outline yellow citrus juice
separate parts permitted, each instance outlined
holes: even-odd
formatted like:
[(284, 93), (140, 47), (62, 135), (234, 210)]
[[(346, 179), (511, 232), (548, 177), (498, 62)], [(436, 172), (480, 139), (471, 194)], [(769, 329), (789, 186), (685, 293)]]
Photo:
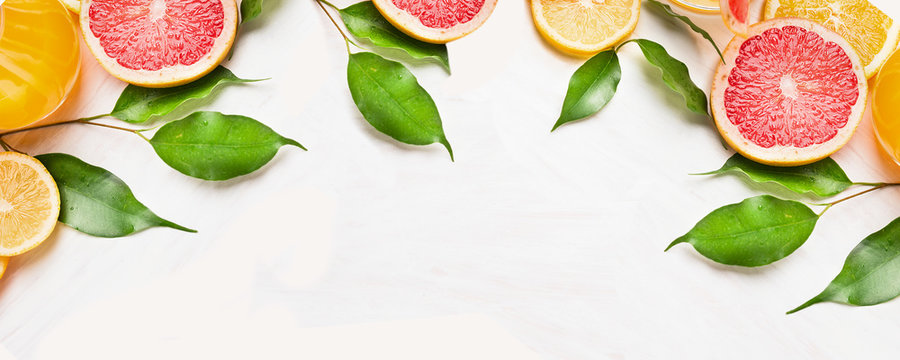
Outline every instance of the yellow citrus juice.
[(881, 144), (886, 151), (896, 162), (900, 163), (900, 52), (894, 52), (882, 67), (876, 80), (873, 92), (872, 107), (875, 133)]
[(78, 33), (73, 17), (58, 0), (0, 0), (0, 131), (22, 127), (38, 121), (50, 114), (61, 105), (76, 83), (81, 60)]
[(720, 6), (719, 7), (720, 1), (718, 0), (671, 0), (671, 2), (675, 4), (684, 8), (698, 12), (705, 13), (715, 13), (719, 12)]

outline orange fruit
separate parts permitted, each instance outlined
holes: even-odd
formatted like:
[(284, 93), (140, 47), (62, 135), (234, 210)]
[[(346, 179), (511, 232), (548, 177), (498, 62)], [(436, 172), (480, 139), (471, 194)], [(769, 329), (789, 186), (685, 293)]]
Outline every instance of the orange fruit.
[(55, 181), (43, 165), (35, 158), (16, 152), (0, 152), (0, 257), (7, 257), (21, 254), (35, 247), (48, 238), (56, 226), (60, 211), (60, 195)]
[(533, 17), (536, 28), (547, 41), (557, 48), (565, 52), (578, 55), (592, 55), (609, 48), (620, 42), (631, 34), (636, 26), (640, 12), (640, 0), (531, 0)]
[(80, 6), (81, 8), (80, 0), (60, 0), (67, 9), (76, 14), (80, 13)]
[(779, 17), (799, 17), (809, 19), (821, 24), (844, 37), (858, 53), (865, 68), (866, 75), (869, 79), (876, 74), (881, 66), (897, 46), (900, 35), (900, 25), (876, 7), (866, 0), (766, 0), (762, 17), (769, 19)]
[(8, 265), (9, 259), (8, 257), (0, 257), (0, 277), (1, 279)]
[(718, 129), (729, 145), (746, 157), (761, 163), (779, 166), (793, 166), (811, 163), (829, 156), (847, 143), (861, 120), (866, 104), (867, 82), (861, 61), (851, 45), (838, 34), (810, 20), (795, 18), (780, 18), (762, 22), (748, 27), (748, 38), (734, 37), (724, 51), (725, 62), (719, 64), (714, 76), (710, 102), (714, 119)]
[(81, 4), (80, 20), (83, 36), (90, 50), (107, 72), (124, 81), (144, 87), (171, 87), (191, 82), (210, 72), (225, 59), (233, 43), (237, 28), (238, 12), (235, 0), (189, 0), (177, 1), (155, 0), (84, 0)]
[(458, 39), (471, 33), (481, 26), (491, 14), (498, 0), (373, 0), (374, 5), (389, 22), (405, 33), (419, 40), (431, 43), (445, 43)]

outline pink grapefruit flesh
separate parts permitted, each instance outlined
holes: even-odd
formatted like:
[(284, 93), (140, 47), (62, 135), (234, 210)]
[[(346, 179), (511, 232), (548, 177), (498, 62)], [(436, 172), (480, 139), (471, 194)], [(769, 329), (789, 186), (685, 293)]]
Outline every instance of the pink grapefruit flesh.
[(487, 19), (496, 5), (497, 0), (373, 0), (376, 7), (394, 26), (411, 36), (423, 41), (435, 43), (445, 43), (467, 35), (482, 25)]
[(234, 0), (83, 0), (82, 4), (81, 19), (83, 34), (90, 49), (107, 71), (126, 82), (149, 87), (163, 87), (184, 84), (204, 75), (216, 67), (228, 53), (234, 38), (237, 24), (237, 8)]
[(720, 133), (731, 146), (748, 158), (771, 165), (789, 166), (810, 163), (831, 155), (849, 140), (862, 117), (867, 89), (866, 78), (859, 58), (851, 46), (839, 35), (809, 20), (783, 18), (771, 20), (751, 26), (747, 38), (735, 37), (725, 50), (725, 62), (719, 65), (715, 75), (711, 97), (713, 115)]
[(737, 35), (744, 36), (747, 34), (748, 26), (750, 0), (720, 0), (720, 9), (723, 20), (729, 29)]

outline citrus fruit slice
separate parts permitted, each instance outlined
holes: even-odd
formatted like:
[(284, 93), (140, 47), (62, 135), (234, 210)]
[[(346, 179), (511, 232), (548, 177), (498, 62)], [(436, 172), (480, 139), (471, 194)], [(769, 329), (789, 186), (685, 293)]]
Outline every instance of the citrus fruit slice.
[(0, 257), (5, 257), (19, 255), (37, 246), (47, 238), (55, 228), (60, 210), (60, 196), (55, 181), (43, 165), (35, 158), (15, 152), (1, 152), (0, 157)]
[(0, 277), (1, 279), (8, 265), (9, 259), (8, 257), (0, 257)]
[(872, 106), (875, 133), (882, 146), (895, 162), (900, 163), (900, 51), (897, 51), (886, 60), (879, 73), (875, 82), (873, 93)]
[(80, 14), (81, 3), (80, 5), (80, 0), (60, 0), (65, 6), (69, 10), (76, 14)]
[(900, 25), (876, 7), (866, 0), (766, 0), (763, 13), (764, 20), (779, 17), (799, 17), (809, 19), (819, 23), (843, 36), (853, 47), (857, 52), (865, 68), (866, 76), (870, 78), (877, 74), (878, 70), (897, 45), (900, 38)]
[(536, 27), (546, 40), (562, 51), (578, 55), (591, 55), (606, 49), (616, 44), (632, 33), (638, 21), (640, 9), (640, 0), (532, 0), (532, 14)]
[(479, 28), (489, 17), (496, 5), (497, 0), (373, 0), (374, 5), (389, 22), (405, 33), (419, 40), (432, 43), (445, 43), (465, 36)]
[(795, 18), (779, 18), (758, 23), (748, 27), (748, 38), (734, 37), (724, 51), (725, 62), (719, 64), (714, 76), (711, 97), (713, 117), (722, 136), (734, 149), (746, 157), (761, 163), (779, 166), (792, 166), (806, 164), (825, 158), (839, 149), (850, 139), (861, 119), (866, 103), (867, 84), (862, 65), (858, 56), (848, 42), (834, 32), (810, 20)]
[(746, 36), (749, 25), (749, 10), (750, 0), (720, 0), (720, 5), (721, 15), (726, 26), (734, 33), (741, 36)]
[(82, 32), (90, 50), (104, 68), (115, 77), (132, 84), (147, 87), (167, 87), (181, 85), (192, 81), (212, 71), (227, 55), (235, 37), (238, 14), (235, 0), (83, 0), (80, 16)]

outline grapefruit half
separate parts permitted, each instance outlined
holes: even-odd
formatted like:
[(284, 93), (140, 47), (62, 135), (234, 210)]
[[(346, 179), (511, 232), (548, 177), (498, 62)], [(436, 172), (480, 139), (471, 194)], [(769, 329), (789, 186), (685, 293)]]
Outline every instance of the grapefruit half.
[(733, 148), (746, 157), (761, 163), (778, 166), (795, 166), (811, 163), (829, 156), (847, 143), (861, 120), (866, 103), (867, 84), (863, 66), (852, 46), (838, 34), (810, 20), (794, 18), (779, 18), (758, 23), (748, 27), (748, 38), (734, 37), (724, 51), (725, 61), (719, 65), (714, 77), (711, 98), (713, 117), (720, 133)]
[(82, 32), (88, 47), (104, 68), (112, 75), (131, 84), (147, 87), (169, 87), (185, 84), (203, 76), (214, 69), (227, 55), (232, 45), (237, 27), (238, 12), (235, 0), (82, 0), (80, 18)]
[(405, 33), (419, 40), (431, 43), (445, 43), (465, 36), (479, 28), (489, 17), (496, 5), (497, 0), (373, 0), (374, 5), (389, 22)]

